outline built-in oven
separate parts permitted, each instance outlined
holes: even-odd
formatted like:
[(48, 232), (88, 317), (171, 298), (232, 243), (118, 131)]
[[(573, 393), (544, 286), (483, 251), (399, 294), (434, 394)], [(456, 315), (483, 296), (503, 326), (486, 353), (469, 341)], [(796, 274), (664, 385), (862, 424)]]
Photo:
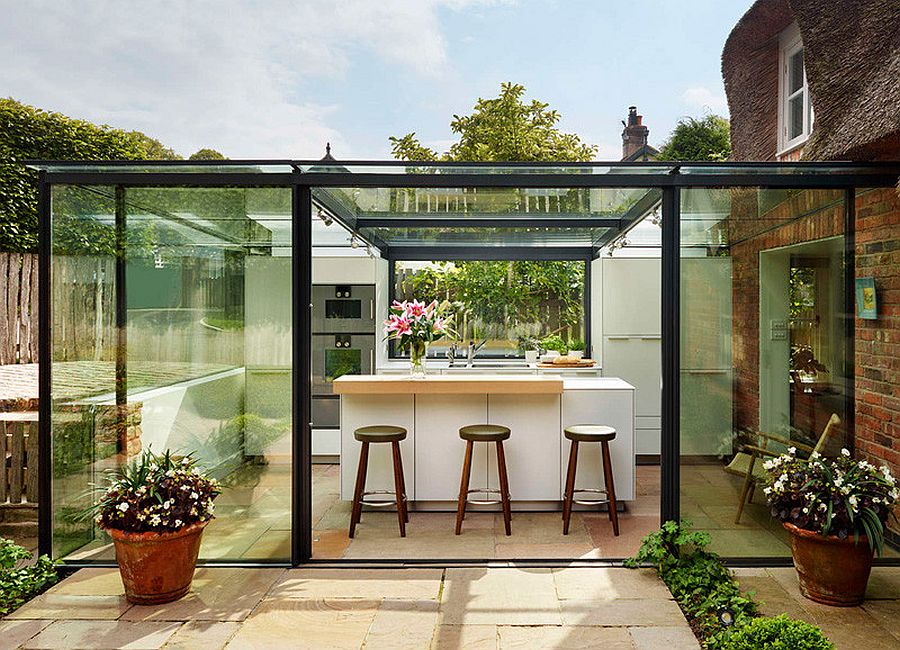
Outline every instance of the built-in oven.
[(375, 285), (313, 285), (312, 290), (312, 330), (313, 334), (356, 333), (375, 333)]
[(339, 334), (313, 334), (312, 339), (312, 385), (311, 389), (312, 401), (312, 417), (314, 429), (324, 429), (339, 428), (340, 424), (339, 396), (332, 394), (332, 381), (341, 376), (351, 374), (374, 374), (375, 334)]

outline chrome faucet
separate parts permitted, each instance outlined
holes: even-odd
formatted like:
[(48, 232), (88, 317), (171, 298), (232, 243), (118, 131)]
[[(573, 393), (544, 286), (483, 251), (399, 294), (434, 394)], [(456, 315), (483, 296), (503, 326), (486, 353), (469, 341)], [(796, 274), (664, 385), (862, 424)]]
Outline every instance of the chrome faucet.
[(487, 343), (487, 339), (485, 339), (476, 345), (474, 341), (470, 341), (468, 345), (467, 352), (467, 367), (471, 369), (474, 365), (474, 360), (475, 356), (480, 349)]
[(459, 346), (457, 342), (453, 342), (446, 351), (446, 355), (449, 361), (449, 367), (454, 367), (455, 360), (459, 352)]

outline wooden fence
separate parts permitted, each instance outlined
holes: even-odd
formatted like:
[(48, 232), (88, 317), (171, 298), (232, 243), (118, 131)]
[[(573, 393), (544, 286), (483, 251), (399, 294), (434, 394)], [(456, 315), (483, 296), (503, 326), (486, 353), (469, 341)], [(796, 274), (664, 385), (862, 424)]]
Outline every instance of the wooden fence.
[(23, 503), (36, 504), (38, 499), (38, 477), (37, 462), (38, 456), (37, 413), (5, 413), (0, 420), (0, 459), (4, 459), (0, 464), (0, 507), (4, 504), (18, 505)]
[(36, 363), (38, 359), (38, 285), (37, 281), (38, 269), (38, 256), (34, 254), (8, 253), (0, 252), (0, 365), (18, 363)]

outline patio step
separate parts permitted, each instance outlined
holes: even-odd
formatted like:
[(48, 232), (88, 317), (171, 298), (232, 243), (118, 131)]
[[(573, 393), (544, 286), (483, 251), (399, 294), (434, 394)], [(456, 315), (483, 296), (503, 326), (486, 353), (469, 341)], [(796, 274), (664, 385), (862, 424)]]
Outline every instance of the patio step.
[(21, 540), (27, 538), (33, 538), (38, 536), (38, 525), (37, 521), (16, 521), (14, 522), (0, 522), (0, 537), (11, 539), (15, 541)]

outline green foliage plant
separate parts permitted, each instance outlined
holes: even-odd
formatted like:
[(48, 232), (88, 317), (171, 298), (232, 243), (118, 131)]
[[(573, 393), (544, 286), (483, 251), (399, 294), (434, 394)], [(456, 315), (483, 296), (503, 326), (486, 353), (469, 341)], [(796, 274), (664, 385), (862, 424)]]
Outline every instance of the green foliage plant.
[(718, 115), (708, 115), (701, 118), (686, 117), (678, 121), (670, 137), (662, 146), (657, 156), (657, 160), (676, 161), (723, 161), (731, 154), (730, 131), (730, 124), (728, 120)]
[(551, 351), (556, 351), (563, 355), (567, 353), (569, 348), (563, 339), (558, 335), (551, 335), (544, 338), (541, 342), (541, 347), (545, 350)]
[(803, 621), (790, 618), (783, 614), (772, 618), (761, 617), (754, 619), (733, 633), (730, 637), (726, 647), (730, 650), (832, 650), (835, 646), (822, 632), (819, 628)]
[(32, 557), (31, 552), (8, 539), (0, 538), (0, 614), (5, 616), (42, 591), (57, 582), (58, 576), (55, 563), (44, 554), (32, 563), (26, 564)]
[(121, 160), (178, 159), (177, 154), (154, 139), (138, 131), (126, 131), (71, 118), (59, 113), (46, 111), (22, 103), (10, 98), (0, 98), (0, 251), (21, 252), (36, 252), (38, 244), (37, 201), (37, 172), (25, 168), (24, 160)]
[(584, 351), (586, 346), (583, 340), (575, 338), (570, 340), (568, 343), (568, 350), (580, 351)]
[[(736, 648), (815, 648), (833, 648), (817, 628), (783, 617), (772, 619), (758, 618), (758, 608), (750, 593), (744, 593), (718, 555), (708, 550), (711, 539), (708, 532), (692, 531), (690, 522), (665, 521), (660, 530), (646, 536), (635, 556), (625, 561), (625, 566), (631, 568), (649, 565), (654, 567), (678, 603), (704, 647), (713, 650)], [(727, 611), (731, 620), (729, 625), (725, 624), (720, 615)], [(754, 639), (766, 639), (765, 643), (757, 645), (746, 645)], [(790, 645), (796, 640), (812, 643), (810, 645)], [(825, 640), (826, 645), (816, 644), (819, 637)], [(738, 637), (743, 630), (748, 630), (744, 636)], [(740, 645), (734, 645), (736, 637)]]

